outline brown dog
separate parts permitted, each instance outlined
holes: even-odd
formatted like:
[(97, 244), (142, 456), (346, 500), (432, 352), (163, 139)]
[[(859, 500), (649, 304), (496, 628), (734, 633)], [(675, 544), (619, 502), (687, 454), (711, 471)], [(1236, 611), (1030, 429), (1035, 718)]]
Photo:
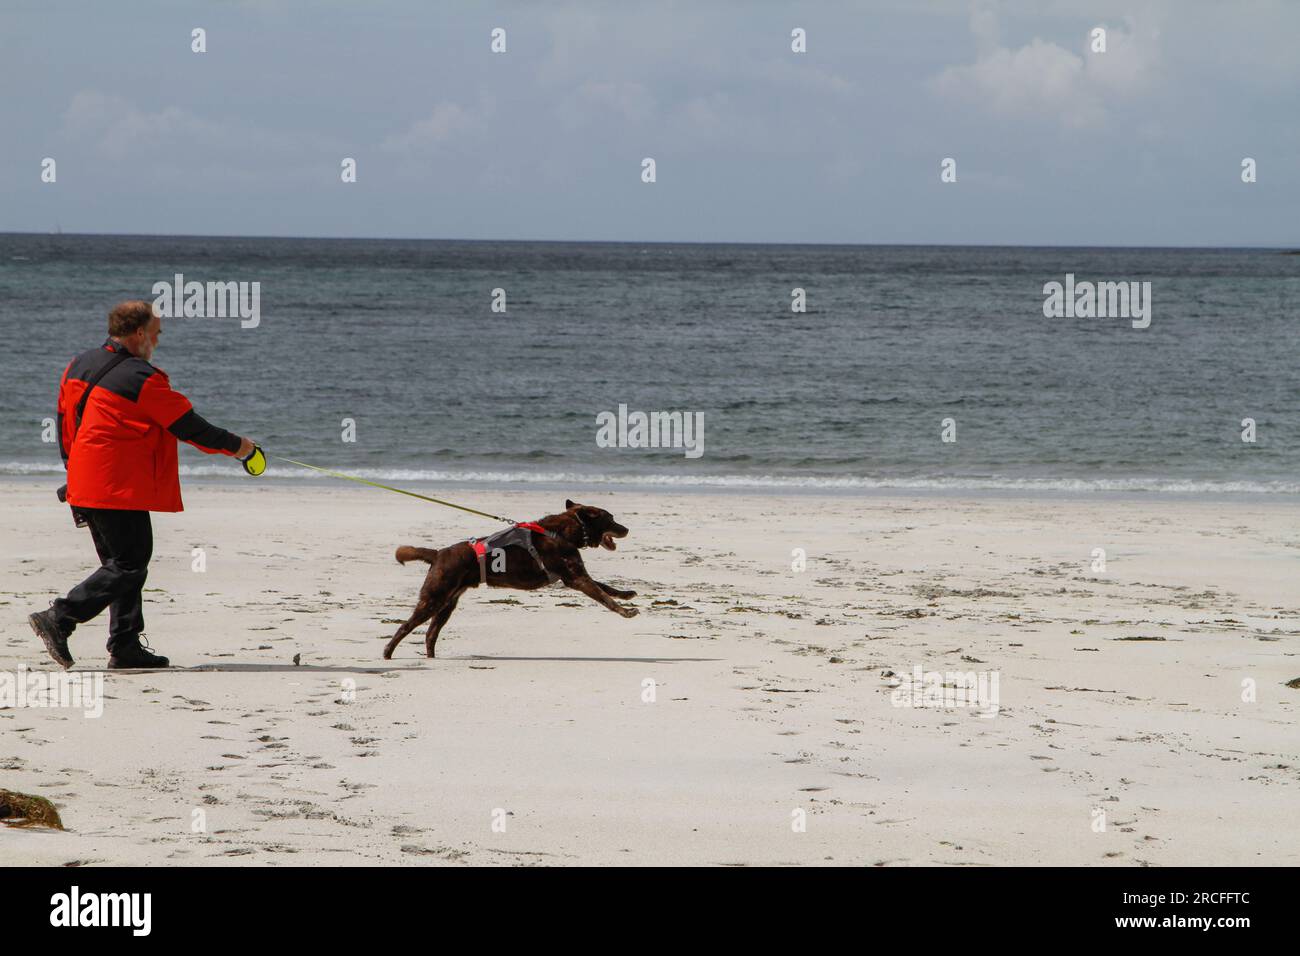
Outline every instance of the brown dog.
[(626, 618), (637, 616), (637, 609), (618, 604), (614, 599), (630, 600), (636, 592), (615, 589), (592, 579), (586, 569), (579, 548), (601, 546), (615, 551), (615, 539), (625, 537), (629, 531), (604, 510), (566, 500), (566, 511), (530, 524), (519, 525), (477, 542), (462, 542), (440, 550), (402, 546), (396, 549), (397, 561), (422, 560), (431, 566), (424, 581), (415, 610), (387, 644), (382, 657), (389, 660), (398, 644), (413, 630), (432, 617), (425, 639), (426, 656), (435, 657), (435, 643), (465, 590), (485, 582), (488, 586), (527, 590), (537, 589), (557, 580), (581, 592)]

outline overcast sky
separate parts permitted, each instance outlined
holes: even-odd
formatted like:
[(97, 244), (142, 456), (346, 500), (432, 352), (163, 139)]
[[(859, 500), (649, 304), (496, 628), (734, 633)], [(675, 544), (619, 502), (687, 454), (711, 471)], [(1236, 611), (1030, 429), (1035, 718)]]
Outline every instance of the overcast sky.
[[(376, 237), (670, 241), (1300, 246), (1300, 2), (991, 2), (723, 3), (716, 0), (576, 3), (382, 2), (3, 0), (0, 23), (0, 231)], [(1108, 52), (1091, 53), (1089, 31), (1106, 27)], [(357, 159), (358, 182), (340, 182), (342, 158)], [(1241, 183), (1242, 158), (1256, 159), (1258, 183)], [(957, 183), (940, 183), (940, 161), (957, 161)], [(40, 182), (43, 158), (57, 161), (57, 183)], [(190, 52), (194, 27), (207, 31), (207, 53)], [(791, 52), (791, 30), (807, 32), (807, 54)], [(657, 183), (640, 181), (644, 157), (656, 159)], [(506, 53), (489, 50), (494, 27), (506, 29)]]

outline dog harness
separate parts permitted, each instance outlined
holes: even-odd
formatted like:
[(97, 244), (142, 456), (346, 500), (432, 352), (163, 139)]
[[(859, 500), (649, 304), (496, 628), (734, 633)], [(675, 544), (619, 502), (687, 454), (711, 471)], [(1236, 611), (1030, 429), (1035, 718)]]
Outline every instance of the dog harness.
[(535, 522), (522, 522), (484, 538), (467, 540), (477, 556), (480, 572), (480, 583), (487, 584), (487, 553), (512, 546), (518, 546), (528, 551), (552, 584), (561, 579), (545, 566), (532, 541), (532, 532), (538, 533), (553, 539), (559, 537)]

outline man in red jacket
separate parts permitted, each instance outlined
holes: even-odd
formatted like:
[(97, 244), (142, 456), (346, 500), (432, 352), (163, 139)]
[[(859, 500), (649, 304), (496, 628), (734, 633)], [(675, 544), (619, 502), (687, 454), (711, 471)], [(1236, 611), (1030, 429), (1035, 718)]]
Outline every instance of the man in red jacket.
[(58, 426), (61, 451), (67, 471), (66, 499), (79, 523), (88, 523), (102, 566), (45, 611), (30, 614), (29, 621), (54, 660), (66, 669), (73, 664), (67, 641), (76, 626), (110, 608), (109, 669), (169, 666), (169, 660), (142, 646), (142, 592), (152, 551), (151, 511), (182, 512), (176, 441), (181, 439), (203, 451), (245, 458), (252, 453), (255, 443), (213, 426), (198, 415), (185, 397), (171, 388), (167, 374), (149, 363), (160, 336), (161, 321), (147, 301), (127, 301), (109, 313), (107, 342), (77, 356), (64, 371), (58, 399)]

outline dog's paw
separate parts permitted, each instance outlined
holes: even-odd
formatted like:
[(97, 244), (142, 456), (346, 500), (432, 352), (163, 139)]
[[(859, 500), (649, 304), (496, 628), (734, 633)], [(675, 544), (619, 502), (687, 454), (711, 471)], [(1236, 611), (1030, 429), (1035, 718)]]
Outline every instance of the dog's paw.
[(633, 590), (628, 590), (620, 593), (620, 598), (624, 600), (629, 600), (633, 599), (637, 596), (637, 592)]
[(636, 616), (639, 614), (639, 610), (634, 607), (625, 607), (620, 610), (620, 612), (624, 618), (631, 618)]

